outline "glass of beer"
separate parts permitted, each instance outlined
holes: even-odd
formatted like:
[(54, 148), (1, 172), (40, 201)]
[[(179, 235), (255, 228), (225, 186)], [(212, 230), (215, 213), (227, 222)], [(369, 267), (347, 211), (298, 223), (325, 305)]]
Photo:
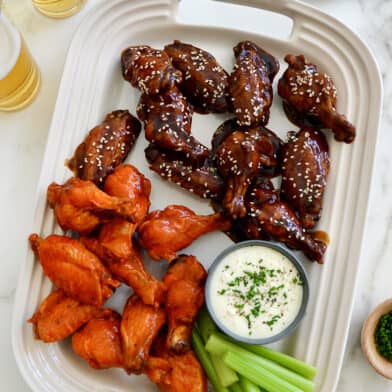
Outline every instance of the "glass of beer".
[(38, 68), (18, 30), (14, 26), (4, 15), (0, 10), (0, 104), (0, 111), (12, 111), (21, 109), (28, 105), (35, 97), (39, 89), (40, 83), (40, 74)]
[(56, 18), (65, 18), (71, 16), (80, 10), (81, 7), (83, 6), (84, 0), (32, 0), (35, 8), (43, 14), (49, 17)]

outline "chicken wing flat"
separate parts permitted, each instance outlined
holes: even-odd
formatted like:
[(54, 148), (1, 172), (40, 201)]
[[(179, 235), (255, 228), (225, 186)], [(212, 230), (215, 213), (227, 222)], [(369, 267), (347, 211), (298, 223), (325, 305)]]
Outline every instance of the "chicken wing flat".
[(236, 59), (236, 63), (229, 79), (230, 93), (235, 116), (239, 125), (244, 126), (248, 126), (260, 124), (265, 125), (269, 119), (269, 111), (273, 98), (272, 82), (276, 74), (279, 70), (279, 64), (278, 60), (251, 41), (243, 41), (233, 48)]
[(73, 171), (74, 175), (84, 180), (89, 180), (101, 187), (105, 178), (120, 164), (124, 161), (136, 141), (141, 129), (141, 125), (138, 119), (134, 117), (126, 110), (117, 110), (107, 115), (105, 119), (102, 123), (91, 130), (85, 139), (76, 149), (72, 158), (67, 162), (67, 166)]
[(166, 316), (165, 311), (161, 308), (156, 308), (145, 304), (136, 296), (131, 296), (128, 300), (124, 308), (120, 329), (124, 360), (124, 366), (127, 372), (132, 373), (138, 373), (142, 372), (148, 358), (150, 348), (153, 342), (166, 320)]
[(66, 295), (62, 290), (57, 289), (48, 296), (41, 304), (37, 310), (28, 322), (33, 324), (35, 338), (41, 340), (46, 343), (58, 341), (64, 339), (72, 334), (91, 319), (99, 314), (102, 311), (94, 306), (82, 304)]
[(228, 111), (228, 74), (218, 63), (214, 56), (206, 51), (189, 44), (176, 40), (171, 44), (164, 46), (165, 52), (169, 55), (174, 66), (182, 72), (183, 79), (180, 85), (180, 89), (189, 100), (196, 110), (202, 113), (214, 112), (221, 113)]
[(148, 359), (145, 371), (147, 375), (158, 387), (161, 392), (207, 392), (207, 378), (198, 360), (191, 349), (182, 355), (177, 355), (167, 349), (164, 336), (159, 336), (154, 343), (152, 350), (152, 354)]
[(289, 204), (297, 214), (301, 224), (305, 229), (313, 228), (321, 215), (323, 196), (329, 170), (329, 157), (327, 141), (321, 131), (316, 131), (311, 128), (302, 128), (298, 133), (289, 133), (289, 138), (283, 149), (282, 157), (283, 161), (282, 167), (281, 198)]
[(175, 69), (171, 63), (169, 57), (164, 51), (155, 49), (148, 46), (131, 46), (123, 51), (121, 57), (122, 72), (124, 79), (128, 81), (136, 88), (147, 94), (158, 94), (171, 89), (181, 82), (182, 78), (181, 72)]
[(323, 256), (326, 250), (326, 243), (315, 239), (312, 234), (303, 229), (295, 214), (285, 202), (278, 201), (273, 203), (263, 203), (254, 213), (259, 222), (261, 229), (268, 238), (275, 241), (283, 242), (289, 247), (296, 250), (300, 250), (312, 261), (316, 261), (323, 264)]
[(152, 259), (157, 260), (163, 259), (170, 262), (177, 257), (176, 252), (188, 246), (195, 240), (202, 235), (209, 232), (217, 230), (227, 230), (231, 227), (231, 222), (220, 214), (202, 215), (198, 215), (188, 208), (180, 205), (171, 205), (162, 210), (158, 210), (151, 212), (143, 223), (139, 226), (138, 233), (139, 243), (148, 253)]
[[(216, 160), (216, 154), (219, 147), (227, 137), (236, 131), (248, 132), (251, 129), (248, 127), (242, 127), (238, 125), (236, 119), (229, 119), (222, 123), (216, 130), (213, 135), (211, 143), (212, 146), (210, 154), (211, 159), (214, 161)], [(274, 132), (267, 128), (261, 125), (256, 126), (252, 127), (258, 130), (256, 131), (262, 133), (269, 138), (273, 146), (274, 150), (272, 155), (275, 160), (278, 161), (280, 160), (281, 152), (282, 147), (284, 143)], [(280, 173), (279, 164), (268, 168), (264, 167), (259, 172), (260, 176), (267, 177), (272, 177), (276, 176)]]
[(72, 336), (72, 348), (75, 353), (87, 361), (90, 366), (95, 369), (104, 369), (116, 367), (123, 368), (123, 358), (120, 335), (120, 330), (121, 316), (116, 312), (110, 309), (105, 309), (105, 311), (101, 316), (92, 319), (79, 331)]
[(316, 65), (307, 61), (303, 55), (295, 56), (290, 54), (284, 57), (289, 66), (279, 81), (278, 86), (278, 93), (282, 97), (284, 104), (284, 108), (290, 120), (301, 126), (310, 125), (316, 126), (322, 124), (323, 127), (329, 128), (333, 131), (336, 140), (350, 143), (354, 141), (356, 131), (354, 125), (347, 121), (344, 115), (338, 113), (335, 108), (336, 107), (337, 95), (334, 83), (330, 76), (324, 73), (319, 73)]
[(180, 255), (169, 267), (167, 272), (163, 279), (167, 289), (167, 297), (165, 305), (168, 317), (168, 330), (166, 344), (168, 349), (178, 354), (186, 352), (190, 349), (190, 338), (194, 322), (199, 311), (204, 302), (204, 287), (207, 276), (206, 270), (194, 256)]
[(111, 196), (123, 198), (129, 198), (133, 203), (135, 207), (134, 220), (136, 224), (140, 223), (146, 215), (150, 206), (151, 182), (135, 167), (128, 164), (117, 167), (111, 175), (107, 177), (104, 186), (104, 191)]
[(129, 198), (121, 198), (110, 196), (98, 188), (95, 184), (90, 181), (86, 181), (72, 177), (65, 184), (61, 185), (54, 183), (50, 184), (47, 191), (47, 197), (50, 207), (53, 208), (58, 223), (63, 230), (73, 230), (78, 232), (83, 235), (88, 234), (98, 227), (100, 223), (104, 222), (113, 217), (120, 217), (130, 221), (135, 221), (138, 215), (137, 206)]
[(164, 301), (165, 288), (164, 284), (155, 278), (145, 269), (143, 260), (138, 249), (132, 242), (132, 237), (136, 225), (120, 219), (117, 219), (103, 225), (97, 238), (93, 237), (82, 237), (81, 241), (87, 248), (105, 262), (110, 272), (120, 281), (131, 287), (144, 303), (148, 305), (158, 306)]
[(206, 161), (203, 165), (195, 167), (185, 161), (184, 157), (177, 152), (161, 150), (151, 143), (145, 151), (146, 158), (150, 165), (150, 169), (157, 173), (163, 178), (182, 187), (183, 188), (203, 198), (215, 199), (219, 199), (223, 198), (225, 187), (224, 181), (217, 171), (216, 167), (210, 164)]
[(99, 307), (113, 294), (113, 289), (119, 286), (120, 282), (112, 278), (111, 274), (96, 256), (85, 248), (79, 240), (63, 236), (55, 235), (51, 235), (42, 240), (37, 234), (31, 234), (29, 240), (32, 248), (40, 261), (44, 272), (53, 283), (56, 286), (64, 291), (66, 295), (81, 303)]
[(208, 149), (194, 138), (191, 134), (191, 127), (192, 111), (188, 104), (187, 100), (179, 90), (176, 88), (160, 95), (151, 96), (144, 94), (140, 97), (139, 103), (137, 109), (137, 115), (144, 124), (145, 128), (145, 136), (148, 141), (155, 144), (160, 148), (169, 150), (182, 152), (191, 162), (203, 162), (208, 155)]
[(216, 153), (216, 163), (220, 174), (226, 179), (227, 183), (226, 193), (222, 205), (230, 216), (235, 219), (244, 217), (247, 213), (244, 201), (247, 190), (253, 179), (260, 174), (260, 170), (264, 167), (274, 167), (277, 163), (274, 157), (274, 147), (268, 136), (261, 132), (256, 128), (251, 128), (248, 132), (236, 131), (227, 136), (219, 146)]

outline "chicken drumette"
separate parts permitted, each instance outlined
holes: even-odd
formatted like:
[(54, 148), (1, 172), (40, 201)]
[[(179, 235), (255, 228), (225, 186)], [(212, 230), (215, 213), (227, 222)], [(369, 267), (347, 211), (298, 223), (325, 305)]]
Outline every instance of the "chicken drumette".
[(219, 146), (216, 152), (216, 164), (221, 175), (226, 179), (227, 183), (226, 193), (222, 205), (228, 213), (233, 219), (241, 218), (246, 215), (246, 209), (244, 201), (247, 190), (253, 179), (260, 174), (260, 170), (264, 167), (274, 167), (277, 160), (273, 157), (274, 153), (274, 147), (268, 136), (261, 132), (256, 128), (252, 128), (247, 131), (236, 131), (227, 136)]
[(130, 221), (135, 221), (139, 213), (136, 205), (129, 198), (123, 198), (113, 197), (100, 190), (95, 184), (90, 181), (86, 181), (71, 177), (63, 186), (55, 183), (50, 184), (47, 191), (47, 197), (50, 207), (53, 208), (58, 223), (63, 230), (73, 230), (78, 232), (83, 235), (88, 234), (98, 227), (100, 223), (104, 222), (113, 217), (120, 217)]
[(267, 123), (269, 119), (269, 111), (273, 98), (272, 83), (275, 76), (279, 69), (279, 64), (278, 60), (251, 41), (242, 41), (233, 49), (236, 59), (236, 64), (229, 78), (230, 93), (235, 116), (239, 125), (244, 126), (248, 126)]
[(182, 152), (186, 158), (193, 162), (203, 162), (208, 155), (208, 149), (194, 138), (191, 134), (191, 127), (192, 111), (186, 99), (178, 89), (174, 88), (166, 93), (154, 96), (143, 94), (140, 98), (137, 111), (140, 120), (144, 122), (146, 139), (150, 142), (156, 144), (159, 148), (169, 150)]
[(170, 262), (177, 257), (176, 252), (188, 246), (195, 240), (202, 235), (209, 232), (217, 230), (227, 230), (231, 227), (231, 222), (220, 214), (214, 214), (201, 216), (196, 214), (191, 210), (183, 206), (175, 205), (171, 205), (162, 210), (158, 210), (151, 212), (143, 223), (139, 227), (138, 232), (140, 245), (146, 249), (151, 258), (155, 260), (163, 259)]
[(182, 355), (177, 355), (167, 349), (164, 335), (160, 335), (155, 341), (149, 358), (146, 365), (145, 372), (150, 379), (156, 384), (161, 392), (207, 392), (207, 378), (198, 360), (191, 349)]
[(208, 163), (195, 167), (188, 163), (181, 154), (171, 151), (164, 151), (160, 150), (155, 146), (151, 144), (145, 151), (146, 158), (150, 165), (150, 169), (156, 172), (163, 178), (182, 187), (183, 188), (203, 198), (216, 199), (221, 199), (224, 194), (224, 181), (218, 173), (216, 167)]
[(124, 359), (124, 367), (127, 372), (132, 373), (138, 373), (142, 372), (148, 358), (150, 348), (153, 342), (166, 320), (166, 312), (161, 308), (156, 308), (145, 304), (135, 295), (129, 298), (124, 308), (122, 317), (120, 330)]
[(141, 130), (141, 123), (126, 110), (117, 110), (107, 115), (105, 119), (102, 123), (91, 130), (83, 142), (77, 147), (73, 156), (66, 164), (74, 173), (78, 177), (84, 180), (89, 180), (100, 186), (102, 185), (104, 180), (117, 166), (123, 162), (132, 148)]
[(182, 72), (183, 78), (180, 84), (180, 89), (197, 111), (204, 113), (213, 112), (222, 113), (228, 111), (228, 75), (224, 69), (220, 66), (215, 58), (208, 52), (192, 45), (175, 40), (173, 43), (165, 46), (164, 50), (170, 57), (174, 66)]
[(48, 343), (64, 339), (72, 334), (91, 319), (99, 314), (103, 311), (94, 306), (83, 304), (69, 297), (61, 290), (57, 289), (48, 296), (41, 304), (37, 310), (28, 322), (33, 324), (34, 333), (36, 338)]
[(144, 93), (149, 94), (157, 94), (172, 89), (176, 84), (181, 82), (182, 78), (181, 72), (175, 69), (171, 63), (169, 57), (164, 51), (155, 49), (148, 46), (130, 46), (122, 52), (121, 61), (123, 77), (135, 87), (139, 89)]
[(120, 282), (112, 278), (111, 274), (96, 256), (84, 247), (80, 241), (72, 238), (56, 235), (51, 235), (42, 240), (37, 234), (31, 234), (29, 238), (30, 243), (40, 262), (45, 273), (55, 286), (64, 291), (66, 295), (82, 303), (92, 305), (97, 307), (101, 307), (107, 298), (113, 294), (113, 289), (119, 286)]
[(207, 275), (206, 270), (194, 256), (180, 255), (176, 260), (171, 263), (163, 280), (167, 288), (167, 298), (165, 304), (168, 317), (168, 330), (166, 343), (168, 348), (175, 353), (182, 353), (190, 349), (190, 338), (194, 321), (200, 309), (204, 302), (204, 286)]
[(272, 203), (268, 202), (255, 209), (253, 213), (259, 224), (262, 232), (269, 239), (285, 243), (287, 246), (296, 250), (300, 250), (312, 261), (316, 261), (322, 264), (326, 247), (325, 243), (314, 238), (312, 234), (305, 231), (302, 227), (294, 213), (286, 203), (279, 201)]
[(80, 330), (73, 335), (72, 340), (72, 347), (75, 353), (87, 361), (90, 366), (95, 369), (104, 369), (116, 367), (123, 368), (123, 358), (120, 335), (120, 328), (121, 316), (116, 312), (110, 309), (105, 309), (104, 313), (98, 317), (92, 319)]
[(120, 219), (117, 219), (103, 225), (99, 233), (98, 237), (83, 237), (81, 240), (87, 248), (105, 262), (111, 273), (120, 281), (133, 288), (135, 292), (142, 300), (147, 305), (159, 306), (163, 301), (165, 290), (164, 284), (153, 277), (144, 267), (143, 259), (137, 246), (133, 244), (132, 239), (136, 225)]
[(104, 186), (104, 191), (111, 196), (122, 198), (129, 198), (134, 205), (135, 210), (133, 223), (139, 224), (143, 220), (147, 213), (150, 205), (151, 182), (135, 167), (128, 164), (118, 166), (115, 170), (106, 180)]
[(322, 200), (329, 170), (329, 158), (327, 141), (321, 131), (316, 131), (311, 128), (303, 128), (297, 133), (290, 133), (288, 141), (283, 148), (282, 157), (282, 167), (281, 198), (289, 204), (297, 214), (301, 224), (305, 229), (313, 228), (321, 216)]
[(323, 127), (332, 129), (336, 140), (350, 143), (354, 141), (356, 131), (354, 126), (346, 119), (344, 115), (338, 113), (335, 108), (336, 104), (336, 89), (333, 81), (327, 74), (318, 72), (316, 65), (307, 62), (303, 55), (295, 56), (290, 54), (285, 56), (285, 60), (289, 65), (287, 69), (279, 81), (278, 86), (278, 93), (283, 98), (284, 108), (290, 120), (301, 126), (308, 125), (318, 127)]

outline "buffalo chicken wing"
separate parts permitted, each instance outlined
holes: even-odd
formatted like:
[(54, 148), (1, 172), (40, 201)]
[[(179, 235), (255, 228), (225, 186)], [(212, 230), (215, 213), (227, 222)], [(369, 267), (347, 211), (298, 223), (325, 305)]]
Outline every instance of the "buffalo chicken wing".
[(52, 282), (68, 296), (82, 303), (99, 307), (113, 294), (113, 289), (119, 286), (120, 282), (112, 278), (111, 274), (96, 256), (85, 248), (83, 244), (78, 240), (63, 236), (55, 235), (51, 235), (42, 240), (37, 234), (32, 234), (29, 238), (31, 246), (40, 261), (44, 272)]
[(171, 205), (162, 210), (158, 210), (151, 212), (143, 223), (139, 227), (138, 232), (140, 245), (146, 249), (151, 258), (155, 260), (163, 259), (170, 262), (177, 257), (176, 252), (190, 245), (197, 238), (206, 233), (217, 230), (226, 230), (230, 228), (231, 222), (219, 214), (214, 214), (201, 216), (196, 214), (191, 210), (183, 206), (175, 205)]
[(171, 263), (163, 280), (167, 288), (167, 297), (165, 305), (168, 317), (168, 330), (166, 342), (168, 349), (176, 353), (182, 353), (190, 349), (190, 337), (194, 321), (200, 309), (204, 302), (204, 286), (207, 275), (206, 270), (194, 256), (180, 255), (176, 260)]

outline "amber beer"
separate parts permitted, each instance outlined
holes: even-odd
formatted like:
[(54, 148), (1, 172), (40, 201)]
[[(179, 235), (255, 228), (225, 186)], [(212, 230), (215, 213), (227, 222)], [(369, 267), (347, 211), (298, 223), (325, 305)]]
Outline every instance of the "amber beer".
[(32, 0), (35, 7), (38, 10), (43, 14), (49, 17), (56, 18), (63, 18), (68, 17), (74, 14), (79, 11), (79, 9), (83, 6), (84, 0)]
[(21, 109), (29, 104), (35, 97), (39, 89), (40, 83), (40, 76), (38, 68), (29, 51), (23, 39), (18, 31), (11, 23), (0, 11), (0, 105), (0, 111), (12, 111)]

